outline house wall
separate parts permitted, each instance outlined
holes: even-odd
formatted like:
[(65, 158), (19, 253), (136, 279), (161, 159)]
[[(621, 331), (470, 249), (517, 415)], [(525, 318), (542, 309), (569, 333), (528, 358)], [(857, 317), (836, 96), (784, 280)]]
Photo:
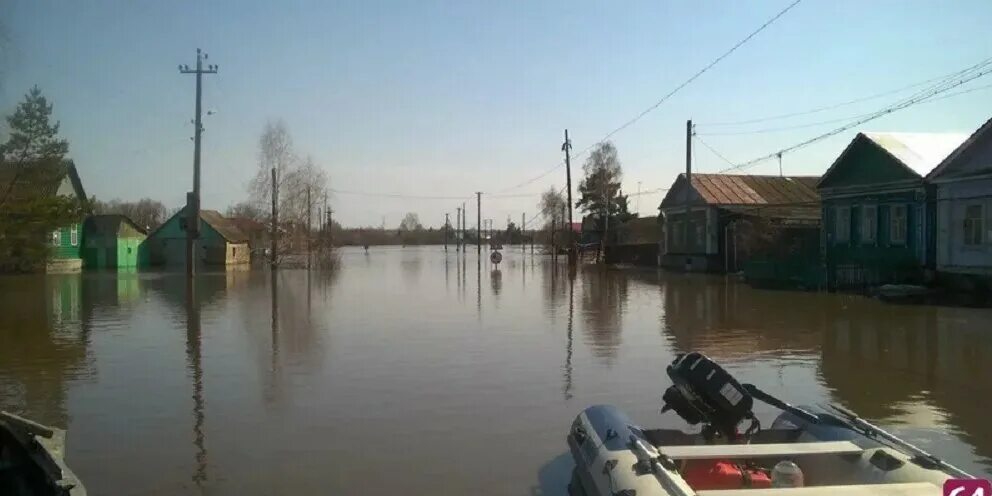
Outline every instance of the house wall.
[[(179, 216), (173, 216), (147, 240), (148, 254), (151, 264), (174, 268), (180, 268), (185, 267), (186, 253), (186, 232), (180, 228)], [(200, 236), (197, 242), (197, 266), (221, 266), (235, 264), (249, 263), (250, 255), (247, 243), (229, 243), (215, 230), (207, 223), (201, 221)]]
[[(938, 271), (955, 274), (967, 274), (992, 276), (992, 175), (987, 177), (940, 184), (936, 185), (936, 250), (937, 262), (936, 267)], [(964, 241), (965, 211), (969, 205), (981, 205), (984, 214), (983, 241), (980, 245), (966, 245)]]
[(690, 235), (688, 241), (683, 240), (684, 232), (685, 209), (680, 207), (666, 208), (665, 233), (665, 252), (661, 257), (661, 266), (682, 270), (710, 272), (723, 270), (723, 261), (720, 240), (721, 225), (717, 208), (710, 206), (706, 207), (694, 207), (688, 217)]
[[(854, 286), (858, 285), (916, 281), (923, 277), (922, 270), (926, 260), (926, 210), (922, 186), (883, 193), (834, 197), (824, 195), (822, 203), (822, 250), (827, 266), (829, 284), (833, 287)], [(892, 226), (891, 217), (895, 206), (906, 207), (905, 242), (892, 239)], [(862, 229), (865, 208), (871, 206), (876, 208), (875, 240), (871, 240)], [(849, 208), (849, 233), (847, 241), (839, 241), (837, 232), (838, 214), (841, 207)]]

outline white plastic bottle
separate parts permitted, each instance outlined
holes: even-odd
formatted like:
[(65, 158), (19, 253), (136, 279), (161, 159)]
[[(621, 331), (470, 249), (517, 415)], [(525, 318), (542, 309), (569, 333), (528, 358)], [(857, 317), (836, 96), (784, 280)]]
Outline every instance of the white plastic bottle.
[(804, 487), (804, 478), (802, 470), (793, 462), (788, 460), (784, 460), (775, 465), (771, 473), (771, 483), (772, 487), (780, 488), (797, 487)]

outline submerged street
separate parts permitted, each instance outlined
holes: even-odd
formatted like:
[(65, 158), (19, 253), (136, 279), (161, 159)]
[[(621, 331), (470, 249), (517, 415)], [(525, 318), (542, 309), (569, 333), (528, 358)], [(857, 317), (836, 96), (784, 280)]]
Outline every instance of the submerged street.
[(925, 306), (895, 306), (852, 295), (753, 290), (731, 278), (585, 266), (571, 277), (565, 264), (509, 246), (497, 271), (471, 247), (466, 255), (427, 246), (341, 249), (339, 268), (332, 272), (246, 270), (199, 274), (194, 298), (188, 301), (183, 274), (95, 272), (70, 275), (0, 277), (0, 407), (68, 430), (68, 461), (93, 494), (564, 494), (571, 467), (564, 439), (573, 416), (590, 404), (613, 403), (646, 427), (681, 427), (674, 414), (659, 415), (662, 391), (670, 384), (664, 370), (676, 353), (698, 349), (739, 377), (796, 404), (837, 402), (976, 475), (992, 476), (992, 428), (982, 398), (992, 396), (990, 310)]

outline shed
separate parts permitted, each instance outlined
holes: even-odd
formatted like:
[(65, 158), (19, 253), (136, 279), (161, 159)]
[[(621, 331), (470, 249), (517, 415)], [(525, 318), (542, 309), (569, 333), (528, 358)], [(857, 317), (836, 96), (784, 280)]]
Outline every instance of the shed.
[(88, 269), (116, 268), (120, 269), (135, 268), (147, 265), (148, 260), (147, 253), (140, 245), (147, 237), (146, 231), (125, 215), (119, 214), (91, 215), (83, 222), (83, 246), (81, 253), (84, 265)]
[[(199, 238), (196, 242), (197, 248), (196, 258), (198, 266), (229, 266), (249, 263), (250, 259), (248, 243), (248, 237), (228, 219), (215, 210), (200, 210), (201, 225)], [(151, 265), (156, 265), (176, 268), (185, 266), (186, 254), (186, 232), (182, 221), (186, 210), (182, 209), (149, 234), (146, 241)]]
[(663, 266), (688, 270), (718, 272), (739, 270), (748, 259), (760, 255), (771, 246), (790, 247), (801, 245), (797, 250), (816, 251), (819, 221), (819, 198), (815, 186), (819, 178), (815, 176), (775, 176), (708, 174), (692, 174), (692, 185), (687, 182), (684, 174), (680, 174), (664, 198), (659, 208), (662, 216), (664, 252), (661, 258)]
[(990, 119), (944, 159), (925, 179), (932, 185), (935, 208), (935, 236), (931, 237), (938, 276), (950, 283), (964, 283), (968, 286), (979, 284), (989, 290), (992, 285), (992, 119)]
[(821, 244), (825, 259), (828, 284), (832, 287), (849, 287), (901, 282), (919, 282), (923, 276), (923, 268), (933, 259), (926, 249), (932, 215), (927, 208), (927, 192), (922, 178), (968, 137), (957, 133), (863, 133), (857, 134), (826, 172), (817, 186), (822, 199), (822, 215), (824, 226)]

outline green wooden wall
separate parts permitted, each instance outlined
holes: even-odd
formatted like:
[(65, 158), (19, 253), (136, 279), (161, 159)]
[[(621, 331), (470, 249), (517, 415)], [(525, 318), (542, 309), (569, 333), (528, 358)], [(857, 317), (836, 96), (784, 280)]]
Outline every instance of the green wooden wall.
[[(58, 229), (58, 243), (54, 244), (54, 238), (49, 238), (52, 243), (52, 258), (57, 259), (77, 259), (81, 258), (82, 232), (82, 225), (76, 223)], [(75, 229), (75, 243), (72, 243), (73, 239), (71, 234)]]

